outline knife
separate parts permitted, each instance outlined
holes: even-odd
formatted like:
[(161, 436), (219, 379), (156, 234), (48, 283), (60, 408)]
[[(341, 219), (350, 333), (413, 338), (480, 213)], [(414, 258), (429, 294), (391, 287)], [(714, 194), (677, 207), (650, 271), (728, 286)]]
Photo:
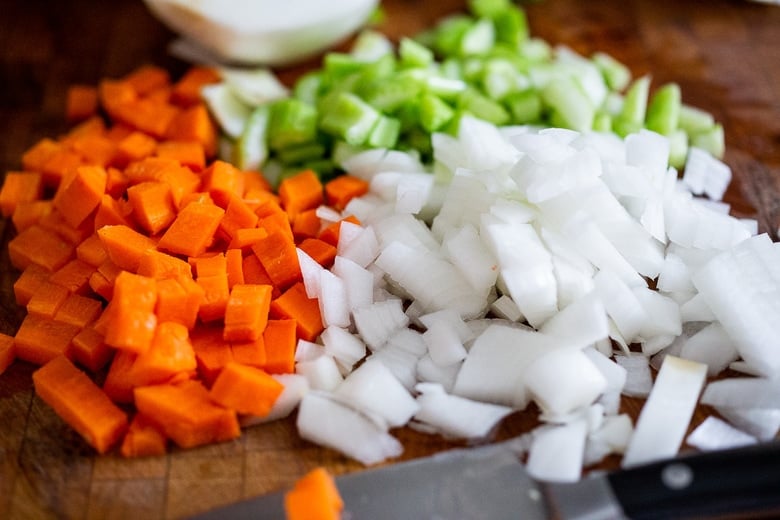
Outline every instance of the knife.
[[(584, 519), (631, 519), (739, 518), (776, 517), (780, 512), (780, 442), (765, 443), (748, 447), (694, 454), (609, 473), (603, 472), (590, 475), (575, 483), (543, 483), (535, 481), (526, 471), (510, 441), (480, 447), (455, 449), (418, 459), (340, 476), (335, 481), (345, 504), (343, 520), (403, 520)], [(200, 520), (235, 519), (284, 520), (283, 492), (277, 492), (216, 509), (193, 518)]]

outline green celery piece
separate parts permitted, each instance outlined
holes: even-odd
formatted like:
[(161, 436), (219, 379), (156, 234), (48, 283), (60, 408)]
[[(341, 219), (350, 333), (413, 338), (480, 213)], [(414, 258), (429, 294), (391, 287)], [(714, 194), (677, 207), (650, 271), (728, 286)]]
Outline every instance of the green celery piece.
[(350, 54), (357, 59), (363, 61), (370, 62), (394, 52), (393, 43), (382, 33), (378, 31), (370, 29), (363, 29), (357, 36), (350, 50)]
[(296, 98), (288, 98), (272, 103), (270, 111), (270, 117), (268, 125), (268, 142), (271, 150), (278, 150), (295, 145), (314, 141), (317, 136), (317, 111), (313, 106)]
[(720, 123), (716, 123), (709, 129), (703, 132), (697, 133), (690, 136), (690, 145), (701, 148), (709, 152), (715, 157), (719, 159), (723, 158), (725, 151), (725, 139), (723, 127)]
[(592, 129), (597, 132), (610, 132), (612, 129), (612, 117), (608, 112), (599, 111), (594, 115), (593, 125)]
[(462, 75), (464, 80), (470, 83), (478, 83), (484, 74), (485, 60), (485, 56), (470, 56), (461, 58), (462, 70)]
[(457, 107), (473, 114), (477, 117), (499, 126), (506, 124), (510, 121), (511, 117), (508, 111), (498, 102), (482, 94), (474, 88), (467, 88), (458, 98)]
[(471, 29), (475, 22), (472, 17), (465, 15), (452, 15), (441, 20), (434, 29), (433, 43), (432, 47), (440, 56), (453, 56), (458, 55), (464, 35)]
[(318, 71), (314, 71), (302, 75), (295, 83), (293, 87), (292, 94), (293, 97), (314, 106), (316, 106), (322, 84), (322, 73)]
[(366, 62), (351, 54), (342, 52), (337, 52), (333, 51), (326, 54), (323, 61), (323, 73), (329, 76), (336, 78), (345, 76), (361, 70), (365, 66)]
[(531, 63), (538, 63), (549, 62), (552, 58), (552, 49), (549, 43), (542, 39), (531, 37), (521, 42), (519, 46), (519, 55)]
[(595, 110), (588, 97), (575, 79), (567, 76), (560, 76), (552, 79), (541, 89), (541, 94), (544, 105), (551, 109), (553, 119), (556, 125), (579, 131), (586, 131), (592, 128), (595, 115)]
[(495, 44), (496, 40), (495, 28), (492, 22), (487, 19), (479, 19), (464, 33), (460, 43), (459, 53), (463, 56), (483, 55), (489, 52)]
[(618, 135), (622, 137), (639, 130), (643, 127), (646, 115), (650, 83), (650, 77), (646, 75), (635, 80), (629, 87), (624, 97), (622, 106), (620, 112), (615, 118), (613, 122), (613, 128)]
[(690, 135), (707, 131), (711, 129), (715, 124), (714, 117), (710, 113), (698, 108), (683, 104), (681, 107), (679, 117), (679, 127), (685, 131)]
[(354, 94), (347, 92), (341, 92), (333, 99), (333, 103), (325, 107), (320, 119), (319, 126), (325, 132), (335, 137), (340, 138), (353, 145), (363, 145), (380, 117), (380, 113), (373, 107)]
[(277, 157), (281, 163), (285, 166), (300, 164), (308, 161), (321, 159), (325, 156), (326, 148), (324, 144), (317, 142), (309, 142), (284, 148), (277, 151)]
[(524, 10), (515, 5), (510, 5), (504, 9), (497, 11), (491, 16), (495, 31), (495, 35), (496, 42), (507, 44), (510, 48), (517, 49), (523, 42), (528, 40), (529, 36), (529, 28), (527, 18)]
[(504, 100), (505, 105), (507, 106), (512, 116), (512, 122), (516, 124), (531, 124), (538, 123), (542, 117), (542, 101), (539, 92), (535, 89), (530, 88), (509, 94)]
[(459, 58), (453, 57), (447, 57), (439, 63), (439, 74), (444, 77), (451, 79), (463, 79), (463, 66)]
[(378, 78), (372, 81), (364, 82), (358, 86), (358, 95), (368, 103), (383, 113), (394, 113), (402, 106), (414, 100), (423, 88), (420, 81), (411, 75), (401, 72), (395, 77), (389, 80), (385, 78)]
[(421, 159), (424, 161), (428, 161), (432, 156), (433, 149), (432, 148), (431, 134), (420, 127), (415, 127), (403, 134), (399, 147), (401, 149), (413, 150), (420, 154)]
[(622, 91), (627, 87), (631, 80), (631, 72), (625, 65), (617, 60), (609, 54), (600, 51), (593, 54), (591, 58), (593, 62), (601, 72), (608, 87), (614, 91)]
[(683, 168), (687, 159), (688, 147), (688, 135), (683, 129), (676, 129), (667, 136), (669, 140), (670, 148), (669, 161), (669, 165), (679, 170)]
[(421, 44), (410, 38), (402, 38), (399, 44), (398, 52), (399, 52), (400, 63), (402, 67), (421, 68), (428, 68), (434, 61), (434, 56), (433, 51)]
[(643, 123), (621, 118), (620, 115), (612, 118), (612, 129), (614, 133), (621, 137), (625, 137), (630, 134), (638, 132), (644, 128)]
[(523, 84), (527, 82), (526, 78), (517, 70), (513, 63), (503, 59), (495, 58), (487, 61), (484, 66), (481, 81), (482, 90), (490, 97), (497, 100), (501, 100), (511, 93), (518, 91)]
[(681, 103), (681, 93), (679, 85), (675, 83), (668, 83), (657, 90), (653, 95), (648, 106), (645, 123), (646, 128), (664, 135), (670, 135), (678, 126)]
[(448, 123), (453, 117), (455, 112), (453, 108), (440, 98), (431, 94), (424, 94), (420, 100), (419, 105), (419, 113), (420, 123), (423, 128), (430, 133), (436, 132)]
[(404, 134), (414, 128), (419, 127), (420, 113), (420, 98), (416, 98), (410, 102), (403, 105), (396, 111), (395, 116), (399, 119), (401, 126), (402, 139)]
[(267, 135), (268, 131), (268, 125), (270, 118), (270, 105), (264, 104), (255, 108), (248, 118), (244, 126), (241, 136), (237, 139), (234, 151), (234, 159), (238, 168), (242, 170), (259, 170), (268, 157)]
[(453, 101), (468, 88), (468, 84), (464, 81), (459, 79), (455, 79), (433, 74), (428, 76), (425, 82), (425, 91), (448, 101)]
[(401, 128), (401, 122), (398, 118), (387, 116), (380, 116), (380, 117), (367, 139), (366, 144), (373, 148), (394, 148), (398, 141)]
[(476, 18), (491, 17), (505, 10), (512, 5), (511, 0), (468, 0), (468, 9)]

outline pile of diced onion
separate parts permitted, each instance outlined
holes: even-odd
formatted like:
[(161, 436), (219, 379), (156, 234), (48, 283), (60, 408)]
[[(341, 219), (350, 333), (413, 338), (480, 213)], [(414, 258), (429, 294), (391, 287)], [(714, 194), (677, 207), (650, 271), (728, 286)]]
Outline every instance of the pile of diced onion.
[[(299, 251), (300, 263), (308, 296), (319, 299), (325, 330), (317, 343), (299, 342), (295, 375), (284, 376), (286, 389), (270, 419), (296, 411), (300, 436), (369, 465), (399, 456), (403, 448), (392, 429), (403, 426), (471, 442), (487, 441), (501, 419), (535, 402), (541, 425), (517, 441), (533, 476), (550, 481), (577, 481), (584, 469), (611, 454), (622, 454), (624, 467), (676, 455), (684, 443), (705, 451), (774, 439), (780, 425), (780, 353), (775, 327), (780, 317), (780, 248), (765, 234), (757, 234), (756, 221), (735, 219), (721, 199), (732, 175), (728, 166), (702, 150), (691, 148), (682, 178), (668, 163), (668, 139), (646, 130), (625, 137), (552, 128), (498, 127), (477, 119), (464, 118), (458, 136), (433, 135), (435, 166), (426, 168), (413, 154), (379, 149), (357, 153), (344, 161), (345, 170), (370, 182), (370, 193), (352, 200), (341, 214), (322, 206), (318, 215), (327, 223), (354, 214), (363, 225), (343, 222), (335, 265), (328, 271)], [(621, 395), (647, 398), (636, 424), (620, 409)], [(721, 418), (709, 417), (688, 436), (694, 410), (700, 402), (714, 408)]]

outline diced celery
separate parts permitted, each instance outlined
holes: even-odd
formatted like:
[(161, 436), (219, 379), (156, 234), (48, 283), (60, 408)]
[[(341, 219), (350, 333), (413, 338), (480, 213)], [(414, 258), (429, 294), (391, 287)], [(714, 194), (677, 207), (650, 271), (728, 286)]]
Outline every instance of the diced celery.
[(286, 166), (300, 164), (309, 161), (323, 158), (326, 152), (326, 148), (323, 144), (316, 142), (310, 142), (302, 144), (288, 147), (278, 150), (277, 155), (280, 162)]
[(635, 80), (629, 87), (624, 97), (620, 113), (617, 116), (614, 121), (613, 128), (617, 134), (623, 137), (642, 128), (645, 120), (650, 82), (650, 77), (646, 75)]
[(675, 83), (668, 83), (657, 90), (653, 95), (648, 106), (645, 123), (646, 128), (664, 135), (670, 135), (678, 126), (679, 116), (681, 104), (681, 94), (679, 85)]
[(454, 109), (444, 101), (438, 97), (431, 94), (427, 94), (421, 97), (419, 105), (419, 114), (421, 126), (427, 131), (431, 133), (436, 132), (449, 122), (454, 115)]
[(531, 62), (543, 62), (550, 59), (552, 54), (552, 50), (550, 46), (546, 41), (539, 38), (529, 38), (521, 42), (519, 48), (519, 54)]
[(475, 23), (464, 33), (460, 43), (460, 54), (464, 56), (483, 55), (490, 51), (494, 45), (496, 40), (495, 29), (493, 23), (487, 19), (480, 19)]
[(512, 5), (511, 0), (469, 0), (468, 5), (469, 10), (475, 17), (491, 17), (505, 10)]
[(458, 108), (471, 113), (477, 117), (499, 126), (508, 123), (510, 119), (510, 115), (504, 107), (499, 103), (482, 94), (473, 88), (469, 88), (462, 93), (458, 99)]
[(296, 98), (289, 98), (275, 102), (271, 106), (268, 133), (268, 142), (271, 150), (278, 150), (295, 145), (315, 141), (317, 133), (317, 111), (313, 106)]
[(300, 77), (294, 85), (292, 94), (295, 98), (314, 106), (316, 105), (322, 83), (322, 72), (309, 72)]
[(669, 165), (679, 170), (683, 168), (686, 161), (688, 149), (688, 135), (683, 129), (677, 129), (667, 135), (670, 144)]
[(380, 117), (380, 113), (373, 107), (354, 94), (347, 92), (341, 92), (333, 100), (332, 104), (324, 108), (320, 121), (320, 128), (327, 133), (342, 139), (351, 144), (358, 145), (365, 143), (374, 126)]
[(592, 55), (592, 61), (598, 68), (602, 74), (606, 83), (611, 90), (618, 91), (623, 91), (628, 85), (631, 80), (631, 74), (629, 69), (623, 64), (610, 55), (603, 52), (597, 52)]
[(469, 87), (465, 81), (458, 79), (454, 79), (436, 75), (432, 75), (427, 78), (425, 84), (427, 92), (447, 100), (454, 100)]
[(432, 64), (434, 60), (434, 56), (432, 51), (426, 47), (410, 38), (402, 38), (399, 44), (399, 54), (401, 66), (406, 67), (413, 67), (426, 68)]
[(720, 123), (716, 123), (709, 129), (705, 131), (691, 135), (690, 140), (690, 145), (706, 150), (717, 158), (722, 159), (725, 152), (725, 139), (723, 127)]
[(585, 131), (592, 128), (595, 115), (595, 110), (586, 94), (575, 80), (566, 76), (554, 78), (542, 89), (541, 94), (544, 104), (552, 110), (552, 115), (557, 125), (579, 131)]
[(483, 69), (483, 75), (481, 79), (481, 84), (485, 93), (492, 98), (497, 100), (501, 100), (509, 94), (518, 91), (526, 80), (511, 62), (503, 59), (495, 59), (488, 60)]
[(701, 133), (711, 129), (715, 124), (715, 119), (710, 113), (695, 107), (684, 104), (680, 108), (679, 127), (684, 130), (689, 134)]
[(366, 144), (371, 147), (376, 148), (393, 148), (397, 144), (401, 128), (401, 121), (397, 118), (385, 116), (380, 116), (377, 122), (368, 137)]
[(350, 51), (350, 54), (357, 59), (363, 61), (370, 62), (394, 52), (393, 44), (387, 36), (375, 30), (365, 29), (358, 34)]
[(403, 142), (404, 142), (406, 149), (417, 151), (423, 160), (430, 160), (432, 153), (431, 135), (418, 126), (409, 130), (404, 136)]
[(542, 101), (538, 92), (534, 89), (527, 89), (525, 90), (516, 92), (508, 95), (504, 101), (512, 116), (512, 122), (518, 124), (529, 124), (539, 122), (542, 116)]
[(517, 6), (511, 5), (505, 9), (495, 12), (492, 17), (492, 21), (495, 29), (496, 37), (495, 35), (496, 42), (500, 42), (506, 44), (511, 48), (516, 50), (522, 43), (528, 40), (529, 36), (529, 30), (527, 18), (524, 11)]
[(472, 18), (466, 15), (453, 15), (443, 19), (437, 24), (435, 31), (435, 36), (433, 45), (436, 52), (444, 56), (451, 56), (458, 55), (464, 35), (473, 26), (474, 22)]
[(339, 77), (347, 75), (360, 70), (366, 62), (348, 53), (340, 52), (329, 52), (324, 57), (323, 65), (325, 73), (332, 77)]
[(258, 106), (252, 113), (245, 123), (243, 132), (236, 142), (233, 157), (238, 168), (244, 170), (258, 170), (268, 157), (267, 136), (268, 124), (270, 117), (270, 108), (268, 104)]
[(366, 82), (359, 86), (359, 95), (368, 103), (383, 113), (393, 113), (403, 105), (416, 98), (422, 88), (420, 81), (410, 75), (404, 75), (401, 73), (390, 81), (380, 79), (370, 82)]
[(610, 132), (612, 129), (612, 116), (606, 112), (600, 111), (595, 114), (593, 122), (592, 130), (599, 132)]

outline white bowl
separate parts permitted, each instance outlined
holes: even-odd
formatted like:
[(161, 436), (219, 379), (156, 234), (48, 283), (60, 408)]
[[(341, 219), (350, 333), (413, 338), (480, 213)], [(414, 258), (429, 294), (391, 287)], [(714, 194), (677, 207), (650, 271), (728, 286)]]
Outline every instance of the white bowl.
[(287, 65), (304, 60), (326, 50), (352, 34), (364, 24), (378, 4), (378, 0), (154, 0), (144, 0), (150, 11), (172, 30), (209, 52), (222, 61), (250, 64), (274, 65)]

